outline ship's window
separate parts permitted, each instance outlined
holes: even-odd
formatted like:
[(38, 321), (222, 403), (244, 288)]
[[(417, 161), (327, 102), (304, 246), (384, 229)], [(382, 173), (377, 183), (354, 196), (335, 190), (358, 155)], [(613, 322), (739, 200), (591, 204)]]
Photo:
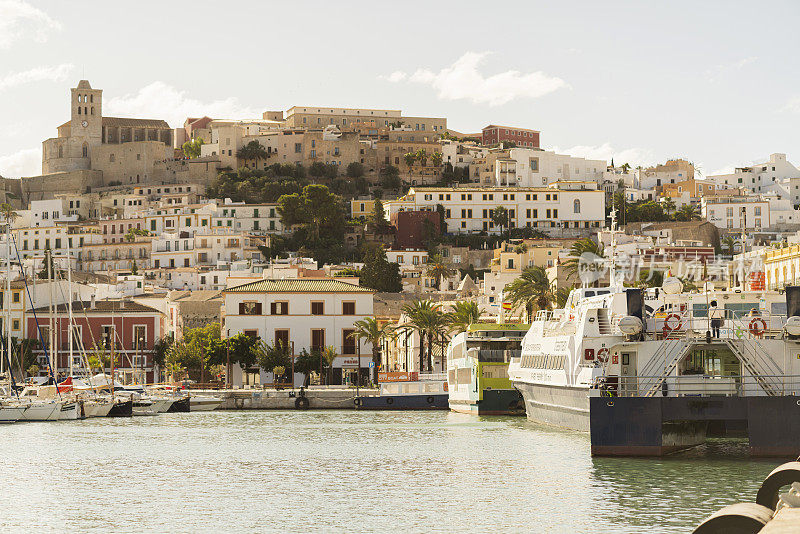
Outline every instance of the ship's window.
[(590, 297), (595, 295), (595, 291), (586, 291), (585, 293), (585, 297)]

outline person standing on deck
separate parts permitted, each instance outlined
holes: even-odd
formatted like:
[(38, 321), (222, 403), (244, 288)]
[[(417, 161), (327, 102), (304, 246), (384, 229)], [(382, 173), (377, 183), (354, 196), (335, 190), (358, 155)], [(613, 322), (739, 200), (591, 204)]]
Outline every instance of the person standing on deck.
[(720, 328), (722, 327), (724, 318), (724, 310), (718, 307), (716, 299), (715, 301), (711, 301), (708, 311), (709, 317), (711, 321), (712, 336), (715, 338), (720, 338)]

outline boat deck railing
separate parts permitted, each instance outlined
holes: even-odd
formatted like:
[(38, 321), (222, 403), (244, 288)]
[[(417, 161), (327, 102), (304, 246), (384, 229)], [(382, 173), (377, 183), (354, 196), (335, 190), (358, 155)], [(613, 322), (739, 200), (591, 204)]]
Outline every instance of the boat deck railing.
[[(725, 376), (692, 374), (688, 375), (661, 377), (662, 376), (599, 377), (592, 386), (592, 396), (629, 397), (663, 396), (668, 397), (701, 397), (714, 396), (735, 397), (758, 396), (797, 396), (800, 403), (800, 375), (751, 376), (747, 375)], [(648, 395), (649, 387), (655, 379), (660, 381), (659, 392), (655, 395)], [(768, 380), (769, 387), (765, 387), (765, 379)]]
[(647, 336), (653, 339), (673, 339), (689, 337), (704, 337), (707, 331), (716, 337), (727, 339), (753, 339), (774, 338), (782, 336), (784, 326), (786, 322), (787, 316), (782, 314), (774, 314), (767, 311), (743, 311), (727, 309), (720, 309), (724, 316), (718, 335), (712, 325), (712, 319), (707, 316), (697, 316), (691, 308), (686, 310), (666, 310), (647, 318)]

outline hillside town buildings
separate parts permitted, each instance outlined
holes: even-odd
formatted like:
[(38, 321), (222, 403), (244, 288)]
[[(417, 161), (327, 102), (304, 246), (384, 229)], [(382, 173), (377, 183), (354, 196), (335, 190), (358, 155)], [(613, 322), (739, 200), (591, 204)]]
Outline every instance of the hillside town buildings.
[[(507, 286), (532, 267), (543, 268), (555, 292), (581, 284), (570, 264), (573, 244), (584, 238), (609, 248), (611, 208), (657, 207), (655, 220), (620, 220), (615, 239), (620, 255), (664, 272), (701, 264), (711, 268), (721, 254), (756, 266), (745, 275), (731, 274), (729, 287), (778, 289), (799, 279), (800, 172), (782, 153), (774, 153), (762, 163), (737, 167), (733, 173), (703, 177), (688, 159), (674, 158), (652, 167), (587, 158), (542, 149), (539, 129), (490, 124), (474, 135), (450, 131), (446, 118), (406, 116), (401, 110), (297, 106), (244, 119), (202, 116), (189, 117), (175, 130), (159, 117), (133, 118), (103, 116), (103, 91), (82, 79), (70, 91), (69, 120), (56, 128), (56, 136), (42, 141), (42, 175), (3, 181), (3, 198), (15, 208), (8, 235), (0, 235), (0, 261), (11, 261), (8, 322), (13, 339), (34, 339), (42, 326), (57, 355), (57, 373), (69, 370), (64, 323), (70, 303), (79, 314), (81, 351), (102, 341), (118, 350), (118, 372), (127, 379), (154, 380), (164, 371), (156, 360), (156, 345), (166, 339), (180, 340), (192, 329), (219, 324), (224, 338), (246, 333), (268, 344), (287, 343), (293, 356), (332, 347), (336, 353), (331, 381), (352, 384), (360, 366), (366, 378), (373, 348), (351, 337), (356, 321), (372, 318), (398, 327), (409, 323), (402, 307), (421, 298), (440, 303), (445, 311), (457, 301), (476, 301), (483, 315), (498, 320), (520, 320), (507, 311)], [(342, 263), (315, 259), (305, 243), (291, 242), (299, 225), (282, 212), (280, 195), (260, 197), (262, 183), (238, 189), (247, 178), (288, 180), (294, 172), (304, 178), (286, 191), (300, 191), (305, 183), (321, 184), (340, 192), (341, 232), (328, 246), (344, 250)], [(400, 277), (399, 291), (379, 293), (359, 284), (365, 248), (379, 246)], [(379, 347), (384, 368), (418, 371), (419, 334), (407, 329)], [(270, 369), (234, 368), (233, 384), (244, 387), (268, 383), (274, 378)], [(217, 185), (221, 174), (234, 184), (223, 194)], [(443, 351), (434, 347), (434, 368), (443, 368)], [(197, 153), (182, 148), (187, 141), (198, 143)], [(52, 257), (52, 281), (46, 277)]]

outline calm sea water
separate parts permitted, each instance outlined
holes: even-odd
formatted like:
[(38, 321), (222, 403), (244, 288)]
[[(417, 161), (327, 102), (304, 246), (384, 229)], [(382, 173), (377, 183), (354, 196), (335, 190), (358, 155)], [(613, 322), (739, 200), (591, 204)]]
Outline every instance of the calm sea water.
[(128, 419), (95, 419), (73, 422), (14, 424), (0, 427), (0, 480), (3, 486), (0, 525), (4, 531), (161, 532), (281, 531), (372, 532), (686, 532), (719, 507), (741, 501), (753, 501), (761, 481), (780, 461), (752, 461), (740, 444), (718, 443), (672, 459), (592, 459), (587, 435), (535, 425), (519, 418), (481, 418), (445, 412), (413, 413), (322, 411), (178, 413)]

